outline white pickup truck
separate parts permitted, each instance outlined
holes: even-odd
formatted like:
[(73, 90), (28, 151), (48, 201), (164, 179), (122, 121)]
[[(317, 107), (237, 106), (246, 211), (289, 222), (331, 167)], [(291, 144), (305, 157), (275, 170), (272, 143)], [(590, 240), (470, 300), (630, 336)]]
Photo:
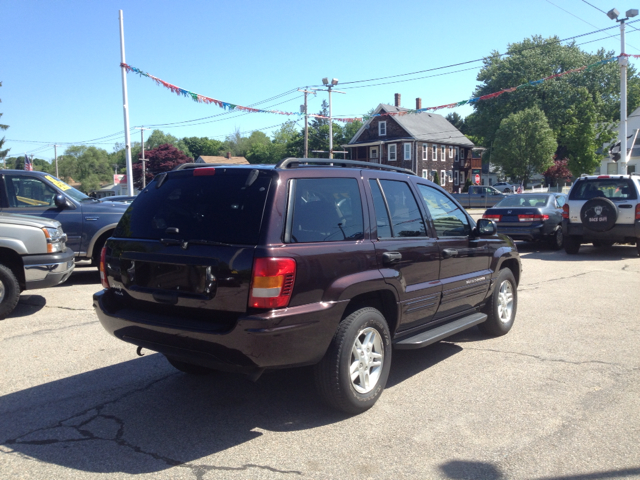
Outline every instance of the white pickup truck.
[(67, 280), (74, 269), (74, 253), (66, 244), (67, 237), (58, 221), (39, 217), (0, 213), (0, 319), (6, 318), (14, 309), (18, 302), (20, 293), (25, 290), (55, 286)]

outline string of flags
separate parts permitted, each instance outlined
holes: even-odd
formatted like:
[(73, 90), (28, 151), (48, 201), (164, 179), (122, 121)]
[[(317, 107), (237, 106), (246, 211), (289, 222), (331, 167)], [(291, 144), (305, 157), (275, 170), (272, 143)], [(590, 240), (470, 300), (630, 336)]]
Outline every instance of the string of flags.
[[(589, 65), (573, 69), (557, 74), (485, 95), (457, 102), (436, 106), (417, 109), (408, 109), (397, 112), (379, 113), (371, 116), (389, 116), (413, 114), (427, 112), (433, 112), (443, 109), (448, 109), (492, 99), (504, 94), (532, 86), (536, 86), (549, 80), (584, 71), (589, 71), (596, 67), (617, 61), (622, 57), (640, 58), (640, 55), (621, 54), (622, 55), (605, 59)], [(122, 63), (120, 65), (128, 73), (132, 72), (151, 79), (158, 85), (165, 87), (178, 95), (190, 98), (199, 103), (213, 104), (226, 110), (237, 110), (252, 113), (270, 113), (289, 116), (296, 115), (300, 116), (305, 114), (300, 112), (289, 112), (274, 110), (257, 109), (218, 100), (214, 98), (198, 94), (169, 83), (128, 64)], [(332, 120), (347, 123), (364, 120), (371, 117), (339, 118), (333, 117)], [(316, 114), (309, 114), (310, 117), (329, 119), (329, 117)]]

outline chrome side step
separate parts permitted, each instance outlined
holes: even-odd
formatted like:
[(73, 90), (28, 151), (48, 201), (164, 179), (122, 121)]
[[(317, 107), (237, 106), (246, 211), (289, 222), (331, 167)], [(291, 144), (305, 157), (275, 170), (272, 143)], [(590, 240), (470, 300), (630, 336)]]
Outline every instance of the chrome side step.
[(475, 313), (470, 315), (421, 333), (394, 344), (394, 347), (400, 349), (415, 349), (424, 347), (437, 342), (445, 338), (483, 322), (487, 319), (487, 315), (483, 313)]

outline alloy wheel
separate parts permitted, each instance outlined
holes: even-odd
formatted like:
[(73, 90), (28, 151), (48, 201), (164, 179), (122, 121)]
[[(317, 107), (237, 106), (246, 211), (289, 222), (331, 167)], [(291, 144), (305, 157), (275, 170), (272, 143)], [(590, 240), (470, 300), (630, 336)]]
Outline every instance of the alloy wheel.
[(374, 389), (381, 375), (384, 361), (384, 349), (381, 334), (375, 329), (370, 327), (360, 331), (355, 340), (351, 353), (351, 361), (350, 374), (352, 386), (358, 393), (363, 394), (367, 393)]

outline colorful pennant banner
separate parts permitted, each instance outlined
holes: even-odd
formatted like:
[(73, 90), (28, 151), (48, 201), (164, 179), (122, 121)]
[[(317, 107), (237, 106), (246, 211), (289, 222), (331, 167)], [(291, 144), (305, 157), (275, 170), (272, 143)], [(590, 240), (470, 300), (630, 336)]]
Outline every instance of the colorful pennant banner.
[[(461, 106), (495, 98), (501, 95), (531, 86), (536, 86), (548, 80), (583, 71), (588, 71), (596, 67), (616, 61), (621, 57), (640, 58), (640, 55), (621, 54), (623, 55), (603, 60), (590, 65), (584, 66), (520, 85), (489, 94), (461, 101), (438, 106), (404, 110), (400, 112), (394, 112), (372, 115), (376, 116), (398, 116), (427, 112), (434, 112), (438, 110), (454, 108)], [(179, 95), (190, 98), (198, 103), (214, 104), (226, 110), (236, 110), (254, 113), (270, 113), (284, 115), (304, 115), (303, 113), (272, 110), (256, 109), (226, 102), (192, 92), (176, 86), (125, 63), (119, 65), (124, 68), (127, 73), (132, 72), (152, 79), (155, 83), (164, 87)], [(371, 117), (337, 118), (333, 116), (333, 121), (349, 123), (360, 121)], [(329, 117), (315, 114), (309, 114), (310, 117), (329, 119)]]

